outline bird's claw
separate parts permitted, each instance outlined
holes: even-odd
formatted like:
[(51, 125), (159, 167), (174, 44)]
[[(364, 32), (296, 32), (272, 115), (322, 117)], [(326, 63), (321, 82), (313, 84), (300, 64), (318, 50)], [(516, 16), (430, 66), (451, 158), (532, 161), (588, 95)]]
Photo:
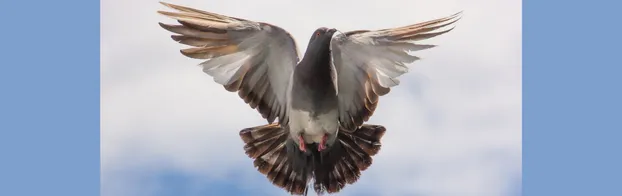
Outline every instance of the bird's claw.
[(306, 152), (306, 148), (304, 139), (303, 138), (301, 134), (298, 139), (299, 141), (299, 147), (300, 151), (305, 152)]
[(322, 138), (322, 139), (319, 145), (318, 146), (318, 151), (322, 151), (326, 149), (326, 147), (327, 135), (325, 134)]

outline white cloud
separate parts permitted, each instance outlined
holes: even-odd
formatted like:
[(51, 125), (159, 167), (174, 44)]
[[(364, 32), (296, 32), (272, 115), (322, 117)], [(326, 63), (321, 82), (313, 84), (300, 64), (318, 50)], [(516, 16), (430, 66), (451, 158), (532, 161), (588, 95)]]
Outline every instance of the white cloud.
[[(298, 1), (275, 0), (255, 1), (231, 0), (226, 3), (219, 1), (177, 0), (170, 2), (243, 18), (268, 22), (282, 27), (292, 33), (299, 45), (299, 50), (303, 52), (312, 31), (321, 26), (338, 28), (342, 31), (393, 27), (449, 15), (461, 10), (466, 12), (455, 30), (430, 41), (441, 46), (421, 53), (424, 60), (411, 66), (411, 72), (401, 78), (403, 83), (382, 99), (378, 109), (369, 123), (385, 125), (388, 130), (383, 140), (383, 148), (368, 171), (364, 172), (359, 182), (346, 188), (343, 193), (353, 194), (362, 190), (378, 192), (383, 195), (470, 196), (501, 196), (509, 194), (511, 183), (520, 178), (521, 168), (521, 2), (517, 0), (468, 0), (407, 1), (401, 0), (365, 1), (330, 1), (326, 0)], [(271, 186), (260, 174), (252, 168), (252, 163), (243, 152), (238, 133), (241, 129), (266, 123), (257, 112), (251, 109), (234, 93), (227, 92), (196, 66), (200, 62), (183, 56), (177, 51), (183, 46), (169, 39), (170, 33), (158, 27), (157, 22), (173, 22), (167, 18), (157, 15), (156, 10), (166, 9), (154, 0), (123, 1), (102, 1), (101, 65), (102, 79), (101, 102), (102, 192), (104, 196), (147, 195), (158, 188), (141, 182), (151, 172), (162, 170), (174, 170), (215, 179), (227, 179), (230, 173), (240, 169), (245, 171), (243, 179), (280, 194), (280, 190)]]

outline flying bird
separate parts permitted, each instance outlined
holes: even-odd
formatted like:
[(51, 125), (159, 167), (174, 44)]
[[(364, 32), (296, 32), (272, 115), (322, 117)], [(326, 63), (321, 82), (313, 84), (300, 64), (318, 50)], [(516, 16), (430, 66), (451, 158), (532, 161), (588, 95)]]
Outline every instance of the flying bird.
[(398, 77), (408, 72), (406, 65), (421, 59), (408, 53), (432, 48), (436, 46), (416, 43), (449, 32), (454, 28), (452, 24), (460, 19), (461, 12), (446, 17), (401, 27), (376, 30), (359, 30), (342, 33), (333, 28), (320, 27), (312, 33), (305, 55), (300, 57), (295, 40), (287, 31), (275, 25), (213, 13), (182, 6), (160, 2), (177, 12), (157, 11), (161, 14), (176, 20), (179, 24), (167, 24), (159, 23), (161, 27), (173, 33), (172, 40), (191, 47), (180, 51), (187, 57), (204, 60), (200, 65), (202, 70), (228, 91), (237, 93), (251, 108), (256, 109), (269, 124), (243, 129), (239, 134), (245, 144), (244, 149), (247, 155), (254, 160), (254, 166), (275, 185), (294, 195), (306, 195), (312, 182), (314, 191), (319, 194), (340, 192), (347, 184), (353, 184), (372, 163), (372, 157), (379, 152), (382, 138), (386, 130), (384, 126), (366, 124), (378, 105), (379, 97), (388, 94), (391, 88), (399, 84)]

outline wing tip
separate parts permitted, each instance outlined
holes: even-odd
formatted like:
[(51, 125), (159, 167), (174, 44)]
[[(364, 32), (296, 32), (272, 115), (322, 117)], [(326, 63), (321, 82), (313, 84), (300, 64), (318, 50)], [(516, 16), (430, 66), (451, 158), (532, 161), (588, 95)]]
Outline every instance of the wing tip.
[[(176, 9), (174, 8), (178, 5), (171, 4), (163, 1), (159, 1), (158, 3), (166, 7), (173, 9)], [(159, 13), (164, 11), (158, 11)]]
[(159, 1), (160, 4), (165, 6), (169, 8), (179, 10), (178, 8), (183, 8), (185, 7), (169, 3), (163, 1)]
[(459, 11), (452, 15), (454, 17), (462, 17), (462, 16), (464, 12), (464, 10), (460, 10), (462, 11)]
[(162, 22), (158, 22), (158, 25), (162, 28), (170, 32), (171, 32), (175, 33), (173, 29), (176, 27), (173, 25), (166, 24)]
[(163, 11), (159, 10), (158, 12), (157, 10), (157, 13), (171, 18), (175, 18), (174, 16), (179, 14), (176, 13), (167, 11)]
[(455, 23), (460, 20), (463, 16), (463, 12), (465, 11), (459, 11), (449, 16), (440, 19), (438, 19), (444, 21), (434, 25), (437, 26), (449, 26), (453, 29), (456, 26)]
[(447, 21), (446, 20), (447, 25), (453, 24), (453, 27), (451, 28), (455, 27), (455, 25), (454, 23), (460, 20), (463, 16), (464, 10), (460, 10), (462, 11), (459, 11), (450, 16), (446, 17)]

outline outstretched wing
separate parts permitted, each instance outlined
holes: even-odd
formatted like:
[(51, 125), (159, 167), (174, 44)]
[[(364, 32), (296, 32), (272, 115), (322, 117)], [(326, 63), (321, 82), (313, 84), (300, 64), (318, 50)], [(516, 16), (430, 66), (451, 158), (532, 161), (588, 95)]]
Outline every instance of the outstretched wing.
[(277, 118), (281, 124), (286, 124), (288, 120), (286, 112), (286, 93), (292, 71), (299, 60), (299, 56), (296, 44), (288, 32), (274, 25), (237, 18), (230, 17), (191, 8), (160, 2), (164, 5), (177, 11), (175, 12), (157, 11), (161, 14), (177, 20), (180, 25), (171, 25), (160, 23), (161, 27), (176, 34), (171, 38), (180, 43), (193, 47), (181, 50), (182, 54), (190, 58), (206, 60), (200, 64), (205, 73), (213, 77), (214, 81), (224, 86), (227, 91), (237, 92), (242, 99), (271, 123)]
[(460, 19), (461, 12), (447, 17), (397, 28), (386, 29), (371, 31), (367, 30), (353, 31), (336, 35), (331, 42), (331, 53), (337, 74), (339, 109), (339, 120), (342, 126), (348, 130), (354, 130), (369, 118), (373, 113), (377, 105), (379, 96), (383, 96), (389, 92), (390, 88), (399, 84), (398, 77), (409, 71), (405, 65), (416, 61), (420, 58), (407, 52), (429, 49), (436, 46), (414, 43), (418, 41), (434, 37), (451, 31), (453, 27), (443, 30), (442, 28), (452, 24)]

